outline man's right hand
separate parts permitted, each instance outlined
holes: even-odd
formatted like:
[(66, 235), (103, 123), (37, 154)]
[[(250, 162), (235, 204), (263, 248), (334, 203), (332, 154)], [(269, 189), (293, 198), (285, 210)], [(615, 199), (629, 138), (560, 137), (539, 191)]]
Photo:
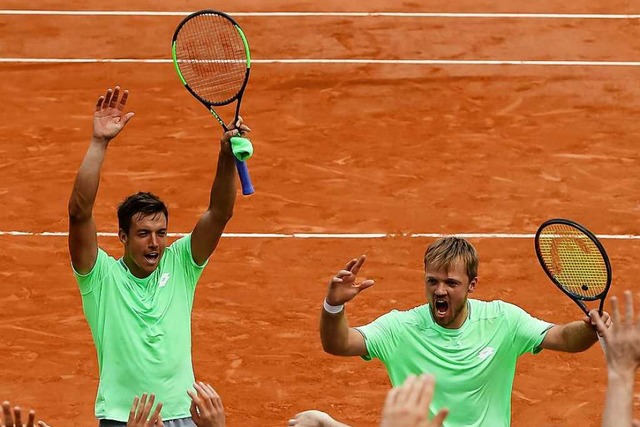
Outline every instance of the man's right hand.
[(120, 87), (117, 86), (113, 90), (109, 88), (104, 96), (100, 96), (96, 104), (93, 122), (93, 139), (97, 141), (105, 144), (118, 135), (123, 128), (134, 115), (133, 112), (124, 113), (124, 109), (127, 101), (129, 92), (125, 90), (119, 100), (120, 91)]
[(370, 279), (356, 283), (356, 277), (360, 269), (366, 260), (366, 256), (362, 255), (357, 259), (353, 259), (347, 263), (344, 269), (339, 271), (331, 280), (329, 284), (326, 300), (329, 305), (337, 306), (345, 303), (353, 299), (357, 294), (374, 285), (374, 281)]

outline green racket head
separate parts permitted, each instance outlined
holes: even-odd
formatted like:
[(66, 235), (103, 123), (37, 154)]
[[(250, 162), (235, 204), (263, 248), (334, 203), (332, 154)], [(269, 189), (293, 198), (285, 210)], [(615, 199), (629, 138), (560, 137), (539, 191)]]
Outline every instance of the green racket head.
[(201, 10), (186, 17), (175, 30), (172, 42), (172, 55), (174, 64), (182, 82), (193, 95), (208, 106), (219, 106), (226, 105), (241, 97), (247, 82), (251, 65), (249, 46), (243, 31), (237, 23), (228, 15), (222, 12), (213, 10)]

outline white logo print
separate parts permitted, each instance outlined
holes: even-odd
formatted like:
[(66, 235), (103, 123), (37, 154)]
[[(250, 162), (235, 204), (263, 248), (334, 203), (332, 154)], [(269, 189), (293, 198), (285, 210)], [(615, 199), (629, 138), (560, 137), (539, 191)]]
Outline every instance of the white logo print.
[(484, 360), (493, 355), (495, 351), (494, 348), (490, 347), (487, 347), (485, 348), (479, 352), (478, 357), (483, 360)]
[(161, 277), (158, 284), (158, 287), (162, 288), (162, 287), (166, 286), (167, 283), (170, 277), (170, 274), (168, 273), (164, 273)]

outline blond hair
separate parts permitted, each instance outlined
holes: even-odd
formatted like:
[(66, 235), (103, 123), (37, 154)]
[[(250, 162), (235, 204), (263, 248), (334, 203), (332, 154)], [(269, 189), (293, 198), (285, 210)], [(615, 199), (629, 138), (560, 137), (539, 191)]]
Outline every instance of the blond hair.
[(462, 238), (452, 236), (438, 239), (427, 247), (424, 257), (425, 271), (428, 265), (438, 270), (449, 270), (454, 263), (460, 261), (465, 265), (468, 278), (472, 280), (477, 277), (478, 265), (478, 258), (476, 250), (471, 243)]

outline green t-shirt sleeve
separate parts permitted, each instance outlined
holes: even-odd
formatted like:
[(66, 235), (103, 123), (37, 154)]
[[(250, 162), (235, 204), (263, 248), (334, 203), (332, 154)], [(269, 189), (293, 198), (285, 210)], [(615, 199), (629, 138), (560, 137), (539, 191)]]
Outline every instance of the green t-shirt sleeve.
[(373, 358), (377, 358), (384, 362), (389, 359), (396, 349), (399, 341), (398, 338), (401, 331), (401, 323), (399, 319), (400, 313), (397, 309), (381, 316), (369, 324), (355, 328), (365, 337), (365, 344), (368, 352), (368, 356), (363, 356), (363, 359), (370, 360)]
[(170, 249), (174, 252), (180, 264), (183, 268), (186, 280), (186, 283), (190, 288), (195, 289), (197, 283), (205, 267), (208, 263), (208, 259), (204, 264), (199, 265), (194, 261), (191, 246), (191, 234), (187, 234), (174, 242), (170, 245)]
[(103, 273), (108, 267), (110, 257), (108, 255), (105, 251), (98, 247), (98, 251), (95, 263), (93, 267), (87, 274), (79, 274), (72, 265), (72, 269), (82, 295), (86, 295), (93, 292), (99, 294), (103, 281), (104, 274)]
[(512, 329), (513, 344), (519, 356), (528, 352), (536, 354), (542, 350), (539, 347), (547, 333), (547, 331), (554, 325), (534, 317), (519, 307), (508, 303), (503, 303), (503, 308), (505, 313), (508, 317), (508, 322)]

